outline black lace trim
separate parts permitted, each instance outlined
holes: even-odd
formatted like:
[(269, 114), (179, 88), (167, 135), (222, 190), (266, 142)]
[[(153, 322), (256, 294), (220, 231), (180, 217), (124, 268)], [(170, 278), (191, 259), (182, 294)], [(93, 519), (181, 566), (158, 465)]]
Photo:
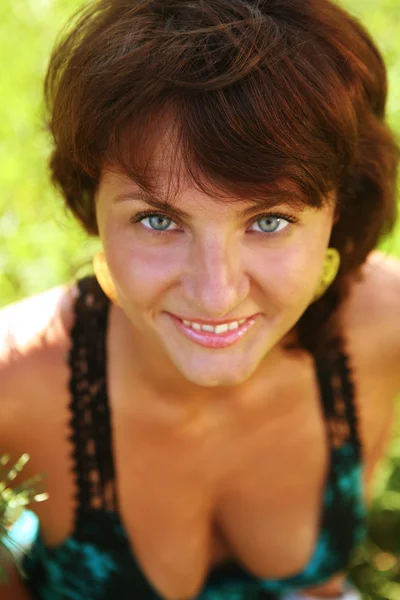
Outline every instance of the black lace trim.
[(329, 503), (324, 512), (322, 527), (329, 535), (331, 547), (337, 556), (343, 557), (343, 565), (348, 564), (353, 548), (359, 543), (365, 532), (365, 510), (364, 499), (359, 497), (360, 491), (353, 478), (354, 468), (360, 464), (363, 455), (358, 430), (358, 422), (355, 404), (355, 392), (352, 374), (347, 353), (343, 349), (343, 341), (339, 337), (333, 341), (325, 361), (319, 360), (317, 364), (317, 371), (321, 391), (320, 396), (326, 423), (327, 432), (330, 448), (330, 465), (327, 479), (327, 483), (332, 493)]
[(358, 421), (355, 404), (355, 393), (352, 373), (349, 364), (349, 359), (343, 348), (343, 341), (339, 338), (335, 338), (332, 342), (324, 359), (316, 360), (317, 374), (320, 386), (320, 395), (324, 416), (326, 421), (329, 443), (332, 449), (337, 449), (351, 442), (354, 451), (353, 458), (360, 460), (362, 455), (358, 429)]
[(347, 415), (347, 419), (350, 429), (350, 434), (349, 438), (352, 444), (356, 459), (362, 461), (364, 454), (359, 433), (359, 417), (356, 408), (355, 400), (354, 377), (350, 365), (349, 355), (342, 351), (338, 352), (337, 367), (342, 384), (341, 395), (346, 404)]
[(109, 302), (94, 277), (87, 277), (77, 282), (79, 294), (75, 302), (75, 322), (70, 334), (71, 346), (68, 361), (70, 368), (70, 434), (69, 438), (73, 445), (73, 467), (75, 479), (77, 508), (75, 515), (75, 534), (78, 538), (82, 520), (86, 512), (95, 509), (116, 511), (117, 503), (111, 432), (111, 418), (107, 394), (106, 369), (107, 362), (106, 351), (106, 337), (109, 309)]

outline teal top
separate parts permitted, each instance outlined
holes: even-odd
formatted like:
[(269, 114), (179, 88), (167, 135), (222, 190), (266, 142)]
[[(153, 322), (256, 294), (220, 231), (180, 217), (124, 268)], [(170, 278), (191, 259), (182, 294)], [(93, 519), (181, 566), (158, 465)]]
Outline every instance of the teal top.
[[(75, 323), (71, 333), (72, 344), (69, 356), (71, 404), (71, 438), (77, 489), (77, 507), (74, 532), (63, 544), (55, 548), (49, 548), (44, 544), (39, 527), (31, 549), (24, 557), (23, 566), (33, 598), (40, 600), (161, 600), (135, 559), (119, 515), (112, 450), (112, 431), (106, 379), (106, 337), (109, 301), (93, 277), (86, 277), (78, 282), (80, 293), (75, 304)], [(321, 407), (327, 426), (327, 440), (330, 450), (330, 463), (321, 505), (319, 537), (312, 557), (305, 569), (295, 576), (279, 580), (255, 578), (237, 563), (230, 562), (212, 569), (198, 600), (255, 600), (279, 598), (282, 594), (321, 584), (339, 571), (346, 569), (352, 550), (365, 538), (366, 528), (361, 451), (354, 407), (353, 388), (347, 359), (337, 339), (325, 359), (315, 361), (320, 388)], [(334, 438), (340, 421), (341, 439)], [(90, 477), (94, 470), (100, 477)]]

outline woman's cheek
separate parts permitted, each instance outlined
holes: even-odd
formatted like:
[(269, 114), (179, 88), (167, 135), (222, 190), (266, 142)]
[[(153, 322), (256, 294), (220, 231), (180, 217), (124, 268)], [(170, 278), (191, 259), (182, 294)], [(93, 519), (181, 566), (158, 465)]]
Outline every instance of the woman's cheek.
[(268, 266), (264, 271), (267, 275), (267, 281), (270, 292), (270, 300), (275, 303), (278, 307), (299, 305), (300, 309), (307, 305), (314, 292), (318, 281), (323, 259), (320, 255), (321, 250), (316, 255), (316, 248), (310, 248), (306, 245), (299, 244), (283, 250), (270, 257), (268, 261)]
[(167, 248), (161, 246), (144, 244), (137, 241), (124, 244), (121, 239), (121, 244), (111, 252), (110, 261), (110, 268), (117, 285), (125, 297), (136, 297), (140, 289), (139, 295), (145, 302), (149, 299), (157, 296), (172, 285), (178, 276), (179, 267), (182, 263), (182, 253), (171, 247)]

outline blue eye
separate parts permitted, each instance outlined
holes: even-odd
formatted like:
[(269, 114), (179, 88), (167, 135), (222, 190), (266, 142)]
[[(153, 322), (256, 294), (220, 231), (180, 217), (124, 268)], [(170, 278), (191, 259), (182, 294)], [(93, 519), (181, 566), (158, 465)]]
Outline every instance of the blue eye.
[(150, 226), (144, 225), (146, 229), (151, 229), (149, 230), (157, 233), (161, 233), (169, 231), (168, 226), (173, 223), (172, 219), (162, 214), (145, 212), (137, 214), (132, 220), (133, 223), (142, 223), (147, 219)]
[[(170, 227), (172, 223), (178, 227), (172, 219), (163, 213), (155, 213), (148, 211), (144, 212), (140, 212), (130, 219), (133, 224), (140, 223), (144, 225), (144, 227), (154, 233), (159, 234), (165, 233), (176, 230), (176, 229)], [(260, 215), (253, 223), (252, 227), (256, 224), (259, 228), (259, 232), (266, 234), (275, 234), (287, 228), (290, 223), (296, 223), (298, 220), (287, 215), (275, 214)], [(147, 219), (148, 225), (143, 224)]]
[(276, 215), (266, 215), (257, 219), (253, 225), (257, 224), (260, 228), (262, 233), (276, 233), (285, 229), (289, 224), (289, 219)]
[(168, 227), (168, 225), (173, 222), (172, 221), (171, 219), (165, 216), (161, 215), (153, 215), (148, 217), (149, 222), (151, 227), (155, 229), (157, 231), (165, 231)]

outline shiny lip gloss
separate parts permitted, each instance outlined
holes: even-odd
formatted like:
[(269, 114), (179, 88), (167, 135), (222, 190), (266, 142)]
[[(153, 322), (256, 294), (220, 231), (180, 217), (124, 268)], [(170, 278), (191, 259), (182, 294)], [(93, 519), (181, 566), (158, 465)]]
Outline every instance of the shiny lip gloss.
[(244, 323), (235, 330), (224, 333), (218, 334), (210, 332), (200, 331), (195, 330), (190, 327), (185, 325), (179, 318), (172, 314), (168, 313), (178, 328), (186, 337), (200, 345), (210, 348), (217, 349), (226, 348), (233, 345), (237, 342), (249, 331), (256, 321), (256, 316), (251, 317)]

